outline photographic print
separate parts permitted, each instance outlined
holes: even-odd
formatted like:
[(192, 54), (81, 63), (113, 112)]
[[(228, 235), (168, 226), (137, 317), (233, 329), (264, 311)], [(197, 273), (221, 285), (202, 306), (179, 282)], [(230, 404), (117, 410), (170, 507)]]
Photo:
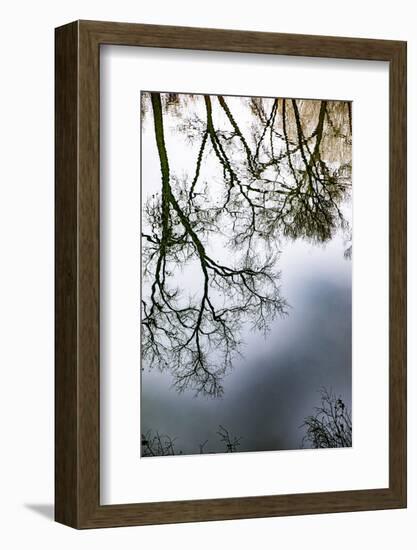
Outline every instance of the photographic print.
[(351, 101), (215, 95), (144, 90), (141, 94), (141, 366), (141, 457), (345, 447), (352, 446), (352, 314), (352, 106)]

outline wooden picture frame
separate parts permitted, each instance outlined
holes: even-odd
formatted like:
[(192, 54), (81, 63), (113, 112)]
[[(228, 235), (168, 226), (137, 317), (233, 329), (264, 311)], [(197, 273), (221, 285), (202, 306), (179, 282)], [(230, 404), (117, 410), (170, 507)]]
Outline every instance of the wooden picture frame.
[[(55, 517), (57, 521), (75, 528), (92, 528), (309, 514), (399, 508), (406, 507), (406, 42), (253, 32), (87, 21), (77, 21), (56, 29), (56, 263), (55, 472)], [(99, 490), (100, 401), (99, 306), (99, 49), (104, 44), (315, 57), (383, 61), (389, 62), (390, 108), (389, 125), (389, 381), (389, 488), (316, 493), (114, 505), (100, 505)]]

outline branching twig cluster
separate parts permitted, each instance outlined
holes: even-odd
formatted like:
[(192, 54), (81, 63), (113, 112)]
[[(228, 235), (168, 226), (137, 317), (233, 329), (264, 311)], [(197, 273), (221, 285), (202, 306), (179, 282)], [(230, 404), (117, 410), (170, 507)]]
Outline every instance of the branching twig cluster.
[(352, 447), (352, 425), (351, 414), (342, 400), (341, 397), (337, 397), (332, 391), (322, 388), (321, 393), (321, 405), (315, 408), (315, 414), (305, 418), (304, 422), (301, 427), (306, 430), (306, 434), (303, 439), (303, 444), (307, 445), (313, 448), (327, 448)]
[[(149, 431), (142, 435), (141, 444), (143, 457), (158, 456), (162, 456), (183, 455), (183, 450), (177, 450), (174, 444), (176, 439), (174, 439), (167, 435), (162, 435), (158, 432)], [(238, 451), (242, 437), (237, 437), (231, 433), (223, 426), (219, 425), (218, 435), (225, 448), (225, 452), (230, 453)], [(205, 447), (208, 443), (208, 438), (204, 442), (199, 444), (199, 454), (205, 454)]]
[[(188, 125), (182, 122), (190, 139), (200, 139), (194, 173), (180, 178), (172, 173), (165, 140), (164, 111), (171, 105), (180, 110), (181, 95), (152, 93), (142, 100), (142, 109), (152, 111), (155, 137), (161, 169), (161, 190), (146, 201), (144, 212), (147, 228), (143, 235), (143, 273), (150, 287), (142, 302), (143, 356), (148, 365), (170, 370), (177, 391), (190, 389), (208, 396), (219, 396), (223, 393), (222, 380), (241, 347), (240, 333), (244, 322), (266, 333), (275, 317), (287, 314), (287, 304), (280, 291), (278, 263), (280, 239), (284, 236), (325, 242), (330, 239), (338, 228), (350, 231), (340, 206), (350, 190), (350, 163), (325, 161), (324, 144), (331, 138), (336, 142), (349, 140), (350, 110), (335, 111), (334, 102), (320, 101), (314, 126), (306, 125), (303, 103), (298, 100), (273, 100), (269, 110), (262, 100), (252, 100), (251, 107), (255, 122), (252, 135), (245, 136), (226, 99), (221, 96), (204, 96), (206, 120), (200, 120), (194, 115)], [(198, 296), (190, 296), (173, 284), (177, 270), (193, 261), (199, 266), (200, 292)], [(222, 189), (220, 200), (211, 200), (211, 190), (201, 174), (205, 156), (212, 154), (215, 158)], [(215, 258), (210, 248), (210, 237), (215, 234), (223, 235), (235, 261), (224, 262)], [(213, 101), (227, 123), (226, 127), (215, 122)]]

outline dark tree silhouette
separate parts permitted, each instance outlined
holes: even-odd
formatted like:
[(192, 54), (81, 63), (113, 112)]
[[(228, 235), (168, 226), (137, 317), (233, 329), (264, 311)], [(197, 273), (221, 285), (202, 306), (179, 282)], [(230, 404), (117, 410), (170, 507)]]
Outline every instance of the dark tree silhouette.
[(322, 388), (321, 393), (321, 402), (320, 406), (316, 407), (313, 415), (306, 417), (301, 427), (305, 429), (306, 433), (303, 439), (303, 445), (307, 445), (313, 448), (327, 448), (352, 447), (352, 428), (351, 413), (347, 408), (341, 397), (337, 397), (332, 391)]
[(219, 424), (219, 429), (217, 433), (219, 436), (221, 441), (225, 444), (227, 453), (237, 452), (240, 445), (241, 437), (237, 437), (230, 433), (226, 428)]
[(178, 454), (182, 454), (181, 452), (177, 453), (174, 446), (174, 439), (167, 435), (162, 435), (158, 432), (154, 433), (151, 430), (142, 435), (141, 443), (142, 449), (142, 456), (146, 457), (153, 456), (166, 456)]
[[(167, 435), (162, 435), (157, 431), (148, 430), (145, 434), (142, 434), (141, 444), (142, 450), (142, 457), (183, 455), (184, 454), (182, 450), (177, 450), (174, 443), (177, 440)], [(221, 442), (224, 444), (224, 452), (228, 453), (237, 452), (240, 445), (241, 437), (237, 437), (230, 432), (226, 428), (221, 425), (220, 424), (217, 433)], [(199, 444), (199, 454), (205, 454), (205, 447), (209, 441), (205, 440), (204, 442)]]
[[(316, 116), (316, 123), (307, 135), (299, 104), (304, 104), (299, 100), (274, 100), (269, 114), (265, 113), (262, 103), (252, 103), (262, 127), (252, 135), (252, 148), (244, 137), (223, 96), (217, 98), (233, 130), (228, 134), (223, 131), (216, 132), (213, 128), (211, 98), (205, 95), (207, 114), (207, 127), (214, 151), (225, 172), (228, 187), (228, 191), (224, 205), (231, 215), (239, 219), (239, 229), (234, 237), (236, 246), (256, 235), (269, 241), (285, 236), (293, 238), (305, 238), (320, 242), (328, 241), (339, 228), (347, 229), (348, 225), (339, 205), (348, 195), (350, 189), (351, 163), (349, 154), (345, 162), (325, 162), (325, 152), (341, 142), (351, 143), (346, 116), (350, 111), (345, 109), (342, 127), (349, 133), (345, 135), (330, 115), (335, 102), (321, 101)], [(275, 128), (278, 110), (280, 104), (282, 132), (278, 132)], [(241, 155), (236, 154), (236, 142), (241, 145)], [(348, 103), (336, 102), (345, 108)], [(330, 134), (334, 140), (329, 143)]]
[[(252, 132), (245, 135), (224, 96), (149, 93), (142, 96), (142, 113), (151, 112), (161, 172), (161, 189), (143, 205), (147, 229), (143, 233), (142, 273), (150, 285), (149, 294), (142, 300), (142, 354), (148, 365), (169, 370), (173, 377), (173, 385), (179, 391), (190, 389), (207, 396), (220, 396), (223, 391), (222, 380), (241, 348), (241, 330), (245, 323), (265, 333), (276, 316), (286, 315), (288, 305), (280, 293), (278, 264), (281, 238), (301, 238), (321, 242), (327, 242), (340, 228), (348, 234), (350, 230), (340, 206), (350, 193), (350, 155), (341, 155), (339, 150), (349, 143), (351, 132), (350, 104), (342, 102), (289, 100), (281, 99), (269, 100), (268, 108), (264, 100), (253, 98), (248, 102), (253, 120)], [(191, 140), (200, 140), (193, 174), (180, 177), (172, 173), (165, 140), (164, 113), (171, 111), (181, 115), (180, 130)], [(201, 295), (192, 298), (172, 283), (177, 269), (193, 261), (199, 265)], [(210, 238), (215, 234), (223, 235), (233, 253), (231, 262), (218, 261), (210, 247)], [(219, 201), (209, 200), (210, 186), (201, 176), (204, 159), (210, 156), (215, 159), (211, 184), (221, 181)], [(187, 119), (183, 114), (188, 101), (204, 101), (205, 119), (194, 115)], [(350, 257), (351, 248), (347, 247), (346, 257)]]
[[(221, 377), (232, 364), (232, 359), (240, 344), (239, 333), (242, 323), (246, 320), (250, 320), (254, 328), (267, 332), (269, 323), (277, 314), (284, 315), (286, 304), (280, 295), (278, 283), (279, 272), (274, 271), (276, 256), (270, 253), (263, 257), (248, 249), (241, 262), (236, 265), (225, 265), (215, 260), (207, 251), (204, 240), (206, 234), (216, 223), (220, 211), (211, 214), (207, 210), (196, 208), (186, 192), (178, 186), (174, 192), (165, 142), (161, 100), (159, 93), (151, 93), (156, 143), (160, 161), (162, 180), (161, 194), (146, 203), (145, 211), (152, 233), (143, 235), (146, 243), (144, 250), (144, 274), (153, 277), (149, 303), (143, 300), (143, 355), (151, 365), (156, 363), (160, 369), (169, 368), (174, 377), (174, 386), (180, 391), (189, 388), (206, 395), (217, 396), (222, 393)], [(179, 289), (169, 288), (168, 279), (172, 265), (187, 261), (194, 257), (200, 265), (202, 284), (202, 296), (197, 300), (185, 302)], [(194, 181), (198, 178), (200, 151)], [(195, 185), (193, 180), (190, 189), (191, 194)]]

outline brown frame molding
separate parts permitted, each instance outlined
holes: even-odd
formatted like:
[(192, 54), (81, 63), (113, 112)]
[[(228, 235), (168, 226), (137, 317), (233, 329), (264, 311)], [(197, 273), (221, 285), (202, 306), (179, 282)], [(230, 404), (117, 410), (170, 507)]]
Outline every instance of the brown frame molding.
[[(77, 21), (56, 29), (55, 101), (56, 117), (56, 246), (55, 415), (55, 521), (77, 528), (90, 528), (338, 512), (406, 507), (406, 42), (394, 41), (163, 26), (85, 21)], [(100, 505), (99, 496), (99, 185), (99, 50), (101, 44), (109, 44), (315, 57), (388, 61), (390, 65), (390, 166), (389, 321), (389, 396), (389, 488), (352, 491), (116, 505)]]

